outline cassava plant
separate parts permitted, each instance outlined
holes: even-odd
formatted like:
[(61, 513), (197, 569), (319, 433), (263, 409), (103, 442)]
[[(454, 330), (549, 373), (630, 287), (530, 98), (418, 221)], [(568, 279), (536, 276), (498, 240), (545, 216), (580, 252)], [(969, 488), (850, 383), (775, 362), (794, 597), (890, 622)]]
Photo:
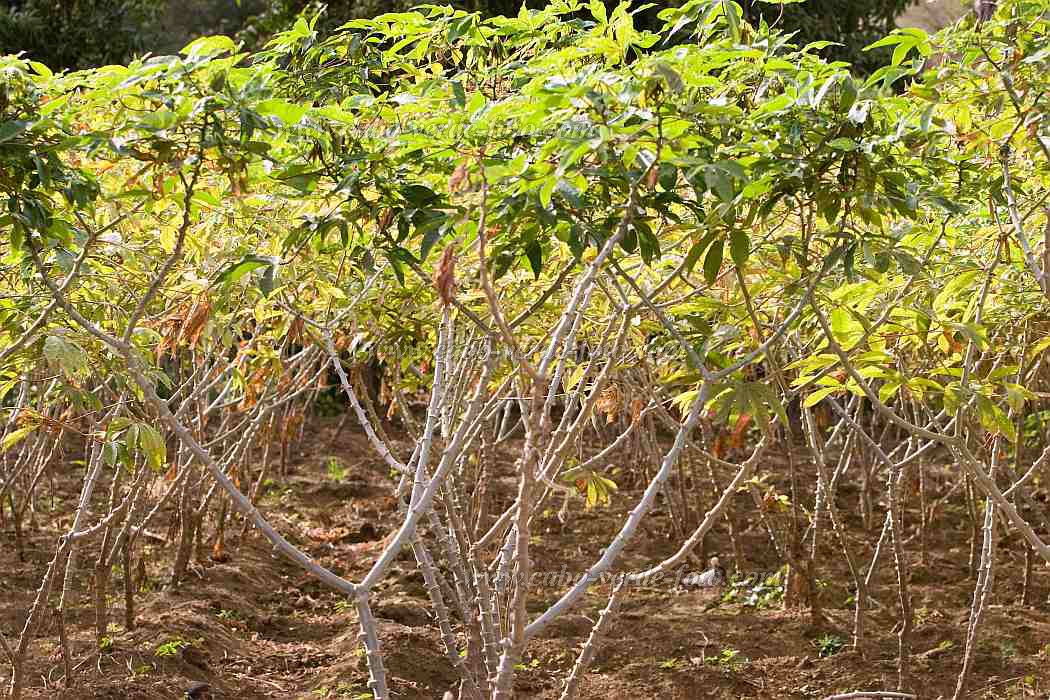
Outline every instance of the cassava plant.
[[(565, 681), (563, 698), (573, 697), (615, 619), (624, 587), (669, 575), (696, 555), (714, 527), (753, 519), (787, 570), (785, 600), (822, 621), (821, 552), (845, 559), (855, 589), (853, 647), (866, 654), (870, 602), (889, 591), (898, 619), (898, 694), (912, 690), (910, 575), (919, 555), (906, 535), (910, 479), (940, 459), (982, 501), (977, 581), (958, 693), (965, 690), (972, 648), (996, 578), (995, 557), (1008, 531), (1034, 556), (1050, 562), (1049, 533), (1029, 492), (1045, 483), (1050, 455), (1041, 413), (1046, 379), (1048, 214), (1047, 15), (1037, 2), (1012, 0), (978, 28), (969, 19), (935, 37), (903, 29), (875, 43), (893, 48), (891, 62), (864, 79), (765, 26), (751, 26), (733, 1), (696, 0), (660, 12), (661, 31), (638, 31), (629, 7), (562, 0), (497, 19), (437, 6), (348, 23), (326, 37), (305, 17), (253, 55), (222, 36), (196, 40), (179, 55), (70, 74), (15, 57), (0, 58), (0, 286), (0, 511), (13, 522), (16, 546), (43, 477), (72, 450), (84, 455), (80, 496), (19, 630), (0, 634), (10, 668), (9, 696), (20, 698), (43, 619), (56, 613), (67, 686), (79, 665), (63, 631), (77, 577), (92, 576), (97, 642), (105, 640), (113, 564), (121, 563), (125, 627), (135, 625), (135, 569), (149, 523), (165, 519), (174, 534), (167, 585), (178, 586), (206, 547), (220, 560), (237, 527), (254, 527), (276, 550), (345, 598), (356, 614), (374, 698), (396, 695), (373, 606), (399, 554), (411, 552), (461, 698), (509, 698), (531, 641), (608, 582), (659, 505), (681, 516), (667, 556), (619, 580)], [(333, 384), (395, 483), (400, 524), (357, 579), (325, 567), (287, 537), (259, 499), (263, 483), (284, 473), (289, 446), (301, 440), (309, 407)], [(534, 550), (549, 510), (563, 521), (621, 496), (612, 465), (640, 453), (635, 501), (598, 556), (536, 613)], [(493, 499), (487, 452), (497, 444), (514, 452), (511, 502)], [(847, 536), (842, 483), (861, 482), (869, 545)], [(766, 459), (774, 448), (790, 454), (786, 478)], [(411, 436), (409, 448), (387, 434), (394, 416)], [(366, 362), (382, 373), (378, 395), (362, 379)]]

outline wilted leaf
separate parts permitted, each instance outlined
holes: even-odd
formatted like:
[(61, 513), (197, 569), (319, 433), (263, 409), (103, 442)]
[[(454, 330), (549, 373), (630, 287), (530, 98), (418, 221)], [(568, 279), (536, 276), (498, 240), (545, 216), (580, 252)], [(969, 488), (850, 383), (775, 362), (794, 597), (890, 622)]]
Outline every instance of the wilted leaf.
[(455, 265), (456, 261), (454, 247), (450, 245), (444, 249), (438, 265), (433, 274), (433, 284), (444, 307), (450, 305), (454, 297), (456, 284), (455, 273)]

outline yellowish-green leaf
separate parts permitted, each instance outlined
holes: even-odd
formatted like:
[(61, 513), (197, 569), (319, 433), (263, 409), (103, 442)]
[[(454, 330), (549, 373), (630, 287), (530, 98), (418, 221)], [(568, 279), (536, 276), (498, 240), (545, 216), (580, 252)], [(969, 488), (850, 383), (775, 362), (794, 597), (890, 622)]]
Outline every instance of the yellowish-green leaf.
[(15, 430), (7, 434), (0, 443), (0, 453), (6, 452), (9, 449), (20, 442), (36, 429), (36, 425), (30, 425)]
[(803, 403), (804, 408), (809, 408), (815, 405), (828, 396), (842, 390), (838, 385), (834, 387), (826, 387), (813, 392), (807, 396)]

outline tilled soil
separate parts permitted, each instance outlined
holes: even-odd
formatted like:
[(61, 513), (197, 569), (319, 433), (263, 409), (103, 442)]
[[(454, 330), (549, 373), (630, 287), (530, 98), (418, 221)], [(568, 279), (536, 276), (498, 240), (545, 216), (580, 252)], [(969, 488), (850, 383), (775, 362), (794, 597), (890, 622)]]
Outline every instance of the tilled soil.
[[(193, 681), (210, 682), (217, 698), (358, 698), (367, 693), (367, 670), (352, 606), (273, 553), (261, 537), (250, 531), (242, 541), (238, 521), (229, 530), (223, 561), (194, 561), (189, 578), (174, 588), (167, 586), (173, 550), (160, 532), (143, 547), (135, 628), (125, 629), (119, 569), (114, 574), (108, 634), (102, 649), (96, 645), (90, 587), (94, 553), (85, 546), (67, 614), (67, 629), (76, 670), (74, 687), (66, 689), (56, 623), (48, 619), (32, 647), (26, 698), (174, 699)], [(806, 610), (786, 610), (775, 600), (762, 607), (722, 601), (718, 591), (636, 586), (626, 593), (620, 613), (581, 686), (581, 698), (819, 698), (835, 692), (896, 688), (897, 616), (892, 564), (884, 564), (867, 618), (868, 642), (864, 658), (849, 649), (853, 616), (846, 568), (831, 541), (818, 561), (824, 619), (814, 621)], [(277, 529), (325, 565), (350, 579), (361, 578), (398, 524), (391, 478), (360, 434), (335, 429), (335, 420), (317, 420), (290, 464), (290, 474), (269, 487), (261, 506)], [(915, 622), (908, 689), (921, 698), (952, 697), (962, 658), (974, 582), (967, 577), (970, 525), (962, 512), (945, 511), (930, 530), (928, 566), (919, 566), (914, 539), (908, 546)], [(966, 698), (1046, 698), (1050, 690), (1050, 568), (1035, 564), (1033, 605), (1019, 606), (1023, 565), (1017, 540), (1002, 538), (995, 597), (981, 628)], [(458, 679), (443, 653), (421, 579), (407, 550), (377, 592), (374, 607), (391, 688), (399, 698), (440, 698)], [(58, 536), (70, 525), (67, 515), (80, 475), (56, 470), (28, 531), (24, 562), (17, 558), (9, 525), (0, 536), (0, 632), (15, 640)], [(607, 508), (572, 508), (565, 523), (546, 512), (534, 552), (536, 571), (581, 571), (598, 556), (635, 502), (639, 489), (627, 480)], [(611, 589), (598, 583), (581, 607), (562, 618), (533, 642), (519, 672), (516, 690), (521, 698), (559, 698), (563, 681)], [(636, 572), (672, 553), (678, 544), (666, 506), (643, 527), (619, 569)], [(730, 564), (743, 571), (774, 571), (779, 565), (758, 525), (739, 533), (747, 561)], [(850, 512), (856, 501), (845, 484), (838, 504), (862, 561), (870, 560), (870, 541)], [(505, 474), (494, 487), (503, 506), (513, 497), (512, 454), (506, 453), (491, 471)], [(534, 615), (558, 598), (560, 588), (540, 588), (533, 593), (528, 607)], [(707, 553), (731, 551), (723, 523), (704, 542)], [(751, 500), (736, 503), (743, 523)], [(328, 464), (333, 456), (344, 467), (334, 475)], [(9, 669), (0, 665), (0, 683), (7, 684)]]

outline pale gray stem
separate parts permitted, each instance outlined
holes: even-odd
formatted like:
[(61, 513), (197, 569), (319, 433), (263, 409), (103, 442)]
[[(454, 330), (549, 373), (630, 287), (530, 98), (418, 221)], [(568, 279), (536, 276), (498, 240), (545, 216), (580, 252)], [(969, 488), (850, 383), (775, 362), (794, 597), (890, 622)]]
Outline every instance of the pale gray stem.
[(443, 452), (438, 465), (429, 482), (420, 490), (419, 497), (413, 501), (397, 533), (378, 558), (372, 568), (359, 585), (367, 590), (371, 589), (382, 577), (404, 545), (410, 540), (421, 517), (430, 509), (434, 496), (465, 446), (467, 436), (472, 432), (474, 422), (480, 413), (484, 404), (485, 389), (494, 369), (494, 364), (491, 346), (489, 345), (485, 368), (476, 386), (475, 393), (470, 402), (467, 410), (451, 440)]
[(659, 469), (647, 487), (641, 499), (632, 511), (619, 532), (596, 563), (591, 566), (583, 577), (542, 614), (527, 627), (525, 634), (530, 638), (539, 633), (561, 614), (575, 605), (596, 579), (611, 566), (632, 538), (641, 521), (645, 517), (670, 474), (685, 444), (687, 435), (695, 428), (710, 391), (710, 384), (704, 381), (685, 420), (681, 425), (671, 447), (665, 455)]
[(635, 573), (625, 577), (631, 582), (643, 581), (657, 574), (671, 570), (684, 561), (692, 551), (703, 539), (706, 534), (720, 518), (744, 482), (749, 478), (765, 449), (769, 437), (764, 436), (758, 444), (749, 459), (740, 465), (734, 477), (725, 488), (718, 500), (707, 512), (702, 522), (683, 543), (675, 554), (656, 565), (642, 572)]
[(377, 625), (369, 604), (369, 595), (367, 589), (361, 588), (354, 596), (355, 604), (358, 612), (360, 629), (359, 640), (365, 648), (369, 675), (368, 685), (372, 692), (374, 700), (386, 700), (390, 697), (388, 691), (386, 683), (386, 674), (382, 657), (379, 647), (379, 641), (377, 631)]
[(988, 605), (994, 585), (995, 554), (997, 542), (996, 515), (996, 505), (989, 498), (986, 503), (986, 509), (983, 528), (983, 539), (979, 572), (971, 606), (962, 667), (959, 674), (953, 700), (958, 700), (963, 697), (972, 662), (978, 629)]
[(41, 277), (64, 311), (79, 325), (106, 344), (123, 357), (132, 378), (142, 391), (145, 402), (157, 412), (160, 419), (208, 470), (242, 513), (252, 520), (268, 540), (281, 552), (307, 571), (334, 588), (352, 597), (357, 590), (355, 585), (320, 565), (277, 532), (239, 489), (235, 486), (209, 452), (196, 440), (188, 429), (173, 414), (165, 401), (159, 398), (152, 382), (147, 379), (140, 365), (141, 361), (135, 349), (127, 343), (104, 331), (80, 314), (59, 291), (56, 285), (47, 275), (36, 249), (30, 244), (29, 249)]
[(597, 651), (597, 647), (615, 618), (619, 605), (626, 578), (622, 577), (616, 584), (605, 607), (601, 612), (568, 677), (560, 700), (571, 700), (576, 697), (582, 677), (591, 663)]
[(1003, 193), (1007, 201), (1007, 207), (1015, 235), (1022, 249), (1027, 266), (1035, 277), (1040, 289), (1045, 295), (1050, 296), (1050, 288), (1047, 283), (1046, 272), (1038, 263), (1032, 246), (1025, 231), (1021, 218), (1011, 183), (1011, 174), (1009, 166), (1009, 144), (1002, 146), (1001, 153), (1001, 165), (1003, 176)]

